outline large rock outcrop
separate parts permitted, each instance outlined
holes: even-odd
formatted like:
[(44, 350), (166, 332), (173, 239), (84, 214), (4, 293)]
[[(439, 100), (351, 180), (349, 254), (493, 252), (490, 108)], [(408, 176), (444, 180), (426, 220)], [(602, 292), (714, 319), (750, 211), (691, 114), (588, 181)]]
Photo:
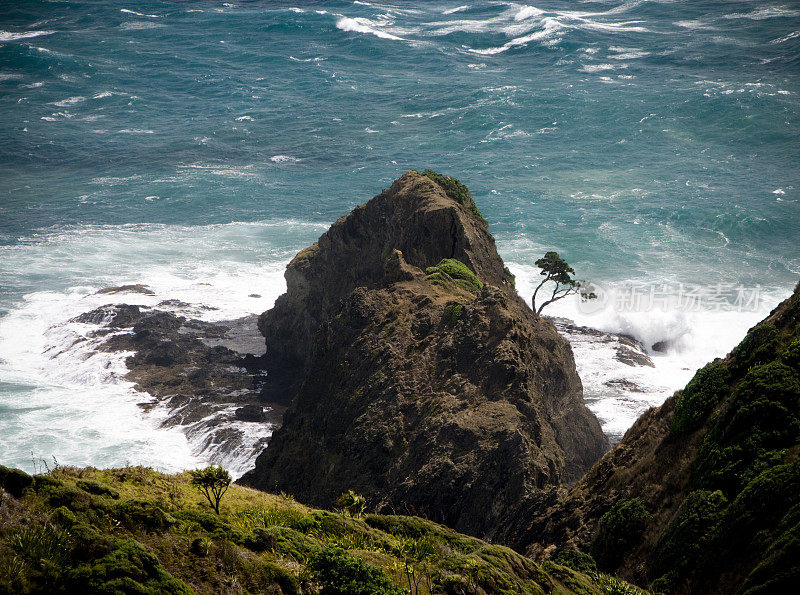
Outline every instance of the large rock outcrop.
[(619, 445), (605, 455), (568, 494), (543, 516), (520, 515), (505, 527), (507, 541), (535, 557), (546, 558), (565, 548), (592, 552), (600, 567), (660, 593), (792, 593), (800, 591), (800, 391), (800, 283), (792, 295), (747, 334), (744, 340), (724, 359), (718, 359), (699, 370), (691, 382), (662, 405), (647, 412), (631, 427)]
[(344, 490), (352, 489), (365, 495), (372, 510), (418, 513), (474, 535), (495, 535), (501, 522), (533, 493), (544, 492), (577, 480), (607, 447), (598, 422), (583, 404), (581, 383), (574, 366), (571, 349), (549, 321), (537, 318), (516, 292), (486, 226), (465, 188), (450, 178), (429, 177), (410, 170), (385, 191), (338, 221), (311, 247), (299, 253), (286, 268), (287, 291), (258, 322), (267, 344), (268, 376), (278, 377), (273, 389), (295, 394), (282, 425), (243, 483), (263, 489), (288, 492), (308, 503), (330, 507)]

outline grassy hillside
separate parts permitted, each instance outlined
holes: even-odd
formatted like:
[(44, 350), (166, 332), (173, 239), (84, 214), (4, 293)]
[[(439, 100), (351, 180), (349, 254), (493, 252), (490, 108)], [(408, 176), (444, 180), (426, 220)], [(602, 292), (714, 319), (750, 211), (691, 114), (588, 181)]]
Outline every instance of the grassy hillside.
[(537, 564), (505, 547), (494, 546), (416, 517), (369, 515), (354, 517), (346, 513), (309, 509), (286, 495), (272, 495), (235, 485), (223, 496), (220, 515), (215, 514), (196, 487), (190, 485), (190, 474), (166, 475), (139, 466), (110, 470), (59, 468), (46, 475), (29, 476), (19, 471), (0, 468), (0, 593), (48, 592), (115, 593), (409, 593), (641, 593), (636, 589), (608, 575), (598, 573), (581, 557), (564, 556), (563, 565), (552, 563)]

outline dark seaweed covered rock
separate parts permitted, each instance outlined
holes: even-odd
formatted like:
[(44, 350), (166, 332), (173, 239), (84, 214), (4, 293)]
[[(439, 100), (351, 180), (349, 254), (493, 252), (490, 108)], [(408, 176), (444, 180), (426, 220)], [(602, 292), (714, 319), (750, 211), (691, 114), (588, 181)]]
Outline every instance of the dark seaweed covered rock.
[(305, 502), (331, 507), (341, 493), (351, 488), (366, 496), (371, 509), (420, 514), (475, 535), (494, 535), (522, 501), (577, 480), (607, 446), (598, 422), (582, 403), (582, 389), (569, 346), (549, 321), (537, 318), (512, 287), (484, 221), (427, 176), (408, 171), (391, 188), (336, 222), (313, 246), (300, 252), (286, 269), (287, 291), (258, 322), (266, 338), (268, 375), (287, 374), (286, 382), (274, 387), (295, 396), (284, 423), (243, 483), (261, 489), (290, 492)]

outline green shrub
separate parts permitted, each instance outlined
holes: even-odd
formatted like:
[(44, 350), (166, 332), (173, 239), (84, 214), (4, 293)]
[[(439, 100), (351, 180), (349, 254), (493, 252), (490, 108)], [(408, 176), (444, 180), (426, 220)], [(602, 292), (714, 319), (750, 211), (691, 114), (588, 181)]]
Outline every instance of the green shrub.
[(77, 521), (77, 517), (72, 511), (63, 506), (58, 508), (53, 512), (52, 517), (53, 522), (63, 527), (68, 528), (73, 526)]
[(713, 409), (728, 392), (730, 376), (727, 367), (720, 363), (709, 363), (698, 371), (693, 378), (687, 385), (676, 405), (673, 417), (670, 423), (672, 432), (685, 433), (691, 432), (699, 428)]
[(287, 527), (274, 526), (266, 528), (260, 527), (255, 529), (244, 541), (244, 546), (256, 552), (267, 551), (283, 554), (299, 561), (303, 561), (322, 548), (322, 543), (314, 538)]
[(769, 323), (760, 323), (749, 331), (745, 337), (732, 352), (733, 358), (733, 368), (739, 373), (743, 373), (753, 366), (769, 362), (775, 359), (779, 341), (779, 333), (776, 327)]
[[(190, 525), (196, 525), (209, 532), (222, 532), (226, 533), (231, 531), (231, 524), (219, 516), (206, 511), (192, 510), (181, 510), (173, 513), (173, 517)], [(236, 518), (234, 514), (234, 523)]]
[(75, 483), (77, 487), (93, 495), (106, 496), (117, 500), (120, 496), (118, 491), (103, 484), (89, 480), (81, 480)]
[(731, 405), (710, 433), (705, 437), (696, 462), (694, 477), (696, 486), (723, 490), (728, 496), (733, 496), (746, 484), (767, 469), (782, 462), (788, 448), (796, 444), (800, 435), (800, 419), (798, 415), (798, 401), (800, 397), (800, 379), (795, 371), (784, 364), (773, 362), (751, 368), (735, 389)]
[(776, 527), (788, 510), (800, 503), (800, 460), (790, 464), (778, 465), (766, 471), (747, 484), (727, 509), (714, 534), (714, 542), (712, 546), (718, 551), (720, 556), (729, 551), (736, 551), (759, 545), (754, 540), (766, 538), (765, 530)]
[(788, 593), (797, 592), (800, 585), (800, 524), (796, 524), (784, 533), (769, 546), (764, 557), (761, 562), (748, 576), (742, 588), (744, 595), (767, 595), (773, 593)]
[(436, 283), (442, 283), (451, 282), (469, 291), (474, 292), (480, 291), (483, 287), (483, 283), (478, 278), (465, 264), (455, 258), (442, 259), (436, 266), (426, 268), (427, 279), (431, 282)]
[(155, 503), (148, 501), (131, 500), (123, 503), (117, 507), (114, 513), (115, 518), (124, 526), (132, 532), (136, 532), (141, 529), (147, 532), (162, 532), (169, 528), (169, 526), (175, 523), (175, 518), (163, 511), (163, 509)]
[(422, 174), (437, 183), (445, 192), (449, 197), (458, 202), (465, 207), (477, 218), (483, 223), (488, 225), (488, 223), (479, 210), (468, 188), (456, 178), (445, 176), (438, 173), (430, 169), (425, 169)]
[(380, 570), (368, 565), (361, 559), (351, 555), (343, 549), (334, 547), (328, 547), (314, 555), (309, 562), (309, 566), (315, 578), (322, 586), (321, 595), (402, 595), (404, 591), (394, 586), (390, 579)]
[(588, 573), (597, 572), (597, 566), (595, 561), (591, 555), (574, 550), (564, 549), (559, 551), (554, 560), (555, 563), (565, 566), (582, 573)]
[(669, 574), (663, 583), (671, 584), (695, 565), (700, 558), (708, 552), (707, 544), (712, 531), (719, 521), (728, 502), (721, 491), (710, 491), (698, 490), (690, 493), (681, 504), (675, 517), (661, 536), (655, 550), (653, 572), (655, 576)]
[(782, 362), (791, 367), (796, 370), (800, 370), (800, 337), (789, 344), (782, 356)]
[(463, 305), (455, 303), (453, 304), (448, 304), (444, 309), (443, 316), (444, 320), (451, 324), (455, 324), (461, 316), (463, 309)]
[(0, 486), (7, 492), (16, 498), (20, 498), (24, 489), (32, 485), (34, 480), (30, 475), (18, 469), (10, 468), (0, 465)]
[[(280, 593), (284, 595), (297, 595), (301, 592), (298, 578), (287, 569), (267, 560), (243, 561), (239, 574), (241, 585), (248, 593)], [(273, 585), (280, 587), (280, 591), (275, 591)]]
[(56, 508), (63, 506), (75, 512), (85, 512), (91, 507), (92, 501), (91, 496), (84, 491), (67, 484), (58, 483), (56, 484), (44, 484), (38, 491), (45, 496), (47, 504), (51, 507)]
[(345, 511), (351, 516), (356, 517), (362, 517), (366, 508), (366, 500), (363, 495), (357, 494), (352, 490), (348, 490), (340, 495), (337, 501), (338, 506)]
[(619, 500), (613, 507), (600, 518), (595, 536), (591, 546), (591, 553), (600, 568), (604, 570), (612, 570), (616, 569), (630, 550), (639, 544), (645, 530), (654, 518), (645, 508), (639, 499)]
[(100, 559), (80, 566), (69, 573), (69, 590), (73, 592), (96, 593), (118, 593), (157, 594), (166, 593), (189, 594), (193, 592), (183, 582), (173, 577), (163, 570), (157, 558), (145, 550), (137, 541), (129, 540), (118, 540), (114, 549)]

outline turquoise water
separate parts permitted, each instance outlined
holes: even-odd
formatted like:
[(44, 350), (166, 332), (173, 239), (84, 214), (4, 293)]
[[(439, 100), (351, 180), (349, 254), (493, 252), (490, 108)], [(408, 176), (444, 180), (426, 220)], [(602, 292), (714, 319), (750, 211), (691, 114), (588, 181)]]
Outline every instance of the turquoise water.
[[(533, 4), (460, 0), (455, 2), (0, 2), (0, 408), (0, 462), (30, 466), (31, 454), (83, 463), (118, 464), (134, 460), (169, 468), (191, 465), (203, 452), (139, 415), (119, 362), (99, 361), (88, 352), (51, 357), (55, 345), (70, 346), (78, 332), (65, 321), (94, 304), (93, 290), (122, 282), (148, 282), (160, 296), (217, 306), (220, 317), (264, 310), (282, 290), (281, 270), (293, 253), (315, 239), (328, 224), (388, 185), (406, 169), (432, 167), (468, 183), (525, 295), (533, 275), (532, 263), (544, 250), (557, 249), (582, 275), (610, 288), (657, 283), (759, 286), (760, 303), (746, 312), (660, 311), (639, 316), (614, 313), (581, 322), (633, 333), (646, 342), (665, 338), (683, 341), (659, 369), (662, 377), (654, 402), (678, 386), (695, 365), (730, 348), (748, 327), (790, 292), (800, 273), (800, 4), (788, 2), (544, 1)], [(579, 361), (586, 386), (603, 358)], [(575, 315), (574, 305), (555, 312)]]

